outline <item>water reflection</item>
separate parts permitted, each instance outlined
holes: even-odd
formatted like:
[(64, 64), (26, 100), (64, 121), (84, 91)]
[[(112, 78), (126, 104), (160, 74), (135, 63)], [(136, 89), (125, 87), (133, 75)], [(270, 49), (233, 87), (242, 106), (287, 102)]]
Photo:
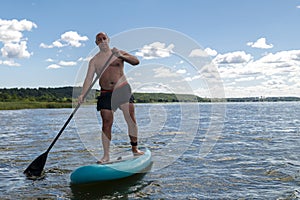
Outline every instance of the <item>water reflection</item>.
[(73, 196), (72, 197), (73, 200), (86, 199), (92, 200), (93, 199), (108, 198), (114, 196), (120, 198), (128, 198), (129, 194), (137, 193), (150, 184), (150, 182), (142, 181), (143, 177), (147, 174), (145, 173), (140, 173), (129, 177), (117, 180), (108, 181), (89, 184), (72, 184), (70, 185), (72, 192)]

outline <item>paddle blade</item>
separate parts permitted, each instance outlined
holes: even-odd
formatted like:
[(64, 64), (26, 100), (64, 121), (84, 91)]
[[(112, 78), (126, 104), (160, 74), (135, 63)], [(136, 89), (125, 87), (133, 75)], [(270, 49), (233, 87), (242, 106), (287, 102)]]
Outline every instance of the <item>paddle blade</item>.
[(27, 168), (23, 173), (26, 174), (27, 177), (37, 176), (37, 177), (42, 175), (43, 169), (45, 165), (48, 154), (48, 152), (46, 152), (42, 154), (33, 161)]

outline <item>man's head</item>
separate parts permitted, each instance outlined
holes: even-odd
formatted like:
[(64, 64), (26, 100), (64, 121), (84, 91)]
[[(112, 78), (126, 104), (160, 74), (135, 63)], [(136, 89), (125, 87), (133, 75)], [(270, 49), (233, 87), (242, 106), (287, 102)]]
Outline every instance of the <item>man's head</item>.
[(97, 46), (101, 43), (105, 42), (108, 43), (109, 42), (109, 38), (106, 33), (102, 32), (101, 32), (96, 35), (96, 39), (95, 42)]

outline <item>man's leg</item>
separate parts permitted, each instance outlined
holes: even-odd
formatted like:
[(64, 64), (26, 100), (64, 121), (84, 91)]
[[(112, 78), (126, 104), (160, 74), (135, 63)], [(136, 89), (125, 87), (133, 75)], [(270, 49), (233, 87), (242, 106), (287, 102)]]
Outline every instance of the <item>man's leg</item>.
[(138, 150), (137, 144), (138, 138), (138, 128), (136, 123), (135, 112), (134, 104), (132, 103), (124, 103), (126, 104), (122, 104), (120, 107), (122, 111), (126, 122), (128, 127), (128, 134), (131, 142), (132, 148), (132, 152), (135, 154), (140, 155), (144, 154), (142, 151)]
[(97, 163), (103, 163), (109, 161), (110, 157), (109, 156), (109, 151), (111, 138), (111, 134), (113, 121), (113, 111), (111, 110), (105, 109), (101, 109), (100, 113), (102, 118), (102, 143), (104, 151), (104, 153), (102, 159)]

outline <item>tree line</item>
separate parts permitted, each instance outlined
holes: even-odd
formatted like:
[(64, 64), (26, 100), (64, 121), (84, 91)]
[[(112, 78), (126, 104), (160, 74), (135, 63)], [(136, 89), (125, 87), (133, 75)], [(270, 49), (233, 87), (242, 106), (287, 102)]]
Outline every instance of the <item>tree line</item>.
[[(0, 89), (0, 102), (16, 102), (20, 101), (31, 102), (55, 102), (60, 103), (60, 102), (64, 103), (69, 102), (71, 103), (74, 98), (77, 98), (81, 92), (82, 87), (71, 87), (45, 88), (39, 87), (41, 88), (18, 88)], [(209, 99), (202, 98), (195, 95), (183, 94), (177, 94), (155, 93), (134, 93), (135, 101), (137, 103), (142, 103), (165, 102), (208, 102), (211, 100)], [(94, 89), (89, 92), (86, 98), (89, 101), (95, 101), (96, 97), (100, 95), (100, 91)]]
[(39, 87), (41, 88), (20, 88), (0, 89), (0, 101), (4, 102), (21, 101), (30, 101), (49, 102), (72, 102), (72, 97), (73, 89), (72, 87), (50, 88), (43, 88)]
[[(66, 103), (70, 103), (80, 95), (82, 87), (73, 87), (69, 86), (67, 87), (45, 88), (41, 87), (37, 88), (10, 88), (8, 89), (4, 88), (0, 89), (0, 102), (47, 102)], [(266, 101), (270, 102), (283, 101), (300, 101), (300, 97), (255, 97), (237, 98), (215, 99), (203, 98), (195, 95), (187, 94), (148, 93), (147, 93), (134, 93), (135, 101), (137, 103), (143, 103), (166, 102), (219, 102), (255, 102)], [(86, 97), (87, 101), (96, 101), (96, 97), (100, 94), (99, 90), (92, 89)]]

